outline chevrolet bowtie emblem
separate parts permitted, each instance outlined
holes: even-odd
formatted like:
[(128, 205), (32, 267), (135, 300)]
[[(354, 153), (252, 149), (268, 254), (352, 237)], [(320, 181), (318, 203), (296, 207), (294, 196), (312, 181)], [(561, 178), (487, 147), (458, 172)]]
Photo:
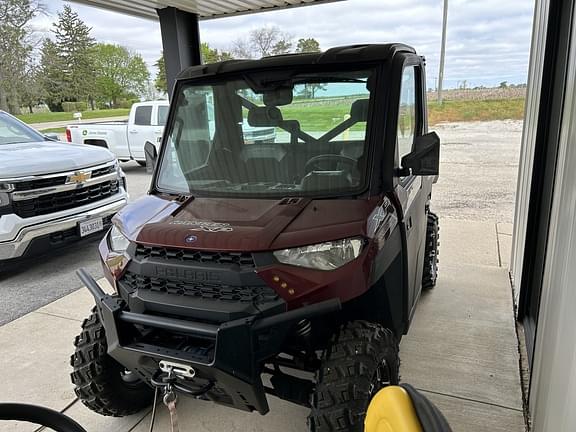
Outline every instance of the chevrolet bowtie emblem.
[(69, 176), (68, 175), (67, 183), (73, 183), (80, 184), (91, 178), (91, 172), (86, 172), (78, 171), (73, 174)]

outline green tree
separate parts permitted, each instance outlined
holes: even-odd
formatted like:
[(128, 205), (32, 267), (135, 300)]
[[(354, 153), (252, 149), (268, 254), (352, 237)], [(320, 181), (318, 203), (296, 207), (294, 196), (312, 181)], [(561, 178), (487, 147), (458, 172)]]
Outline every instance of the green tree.
[[(204, 64), (211, 63), (233, 59), (233, 56), (230, 52), (213, 48), (206, 42), (201, 42), (201, 59)], [(160, 58), (154, 64), (158, 71), (154, 83), (155, 87), (158, 91), (165, 92), (167, 91), (167, 85), (164, 58), (162, 53)]]
[(95, 72), (93, 55), (94, 39), (90, 34), (91, 28), (86, 25), (72, 9), (69, 5), (65, 5), (63, 10), (58, 15), (58, 21), (53, 24), (54, 43), (45, 41), (42, 51), (42, 59), (41, 68), (49, 73), (50, 77), (45, 88), (49, 104), (53, 110), (61, 110), (61, 104), (65, 101), (75, 102), (93, 100), (95, 88)]
[(46, 96), (41, 83), (41, 75), (39, 67), (34, 65), (29, 65), (23, 77), (23, 84), (21, 92), (19, 93), (21, 105), (27, 107), (29, 113), (33, 113), (33, 107), (43, 102)]
[(300, 38), (297, 43), (296, 48), (296, 53), (312, 53), (321, 51), (319, 42), (313, 38)]
[(65, 93), (65, 83), (63, 77), (64, 61), (60, 54), (58, 47), (51, 39), (47, 38), (43, 40), (40, 56), (40, 83), (47, 103), (52, 111), (62, 111), (63, 94)]
[(136, 53), (131, 52), (126, 48), (119, 45), (100, 43), (94, 46), (93, 52), (94, 66), (96, 76), (95, 83), (95, 93), (96, 97), (100, 102), (109, 103), (116, 106), (120, 98), (132, 95), (142, 96), (146, 92), (149, 76), (149, 72), (145, 63), (141, 55)]
[(22, 100), (21, 94), (26, 90), (26, 78), (31, 65), (31, 55), (33, 47), (32, 30), (28, 23), (42, 10), (39, 2), (35, 0), (0, 0), (0, 108), (15, 114), (19, 113)]
[(157, 72), (154, 83), (156, 89), (161, 92), (167, 92), (167, 82), (166, 77), (165, 64), (164, 60), (163, 53), (161, 53), (161, 57), (156, 61), (154, 65), (157, 69)]
[(223, 50), (221, 51), (216, 48), (212, 48), (206, 41), (201, 44), (201, 54), (202, 62), (206, 64), (207, 63), (213, 63), (226, 60), (229, 60), (233, 58), (231, 53)]
[(272, 55), (275, 55), (286, 54), (290, 52), (292, 48), (292, 42), (282, 39), (277, 42), (274, 45), (272, 49)]
[[(313, 53), (321, 51), (319, 42), (313, 38), (300, 38), (297, 43), (296, 48), (296, 53)], [(325, 89), (325, 85), (321, 84), (305, 84), (305, 86), (301, 93), (300, 93), (302, 97), (307, 98), (314, 98), (317, 91)]]

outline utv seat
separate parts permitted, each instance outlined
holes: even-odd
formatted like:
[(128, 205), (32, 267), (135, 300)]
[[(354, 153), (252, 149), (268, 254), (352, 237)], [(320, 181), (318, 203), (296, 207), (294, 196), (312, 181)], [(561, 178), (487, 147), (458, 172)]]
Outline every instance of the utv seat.
[(247, 182), (261, 181), (262, 182), (276, 182), (283, 183), (287, 181), (288, 174), (286, 163), (284, 163), (288, 153), (283, 144), (252, 144), (245, 145), (240, 154), (240, 162), (243, 163), (246, 173)]

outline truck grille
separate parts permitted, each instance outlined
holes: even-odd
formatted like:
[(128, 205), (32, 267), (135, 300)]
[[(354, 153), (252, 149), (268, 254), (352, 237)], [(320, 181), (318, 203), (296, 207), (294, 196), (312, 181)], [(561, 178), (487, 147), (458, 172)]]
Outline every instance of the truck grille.
[(230, 302), (251, 303), (261, 304), (275, 301), (279, 298), (277, 294), (272, 288), (265, 286), (232, 286), (215, 283), (211, 283), (187, 281), (164, 279), (139, 275), (128, 271), (123, 276), (120, 281), (130, 292), (136, 289), (144, 290), (148, 290), (182, 296), (189, 296), (199, 299)]
[(219, 252), (179, 249), (173, 249), (161, 247), (154, 247), (138, 245), (136, 250), (135, 257), (142, 259), (155, 258), (159, 259), (203, 263), (211, 263), (225, 265), (235, 264), (243, 268), (254, 268), (254, 262), (251, 254), (244, 252)]
[[(66, 184), (67, 175), (43, 178), (42, 178), (14, 183), (14, 191), (26, 191), (40, 189), (49, 187), (60, 186)], [(91, 178), (97, 177), (112, 173), (116, 170), (115, 165), (110, 165), (105, 167), (99, 168), (92, 171)], [(89, 171), (89, 169), (84, 169), (83, 171)]]
[(38, 216), (77, 207), (104, 199), (118, 193), (119, 189), (119, 182), (116, 180), (100, 183), (74, 190), (44, 195), (32, 199), (19, 201), (14, 201), (13, 205), (14, 209), (14, 213), (23, 218)]

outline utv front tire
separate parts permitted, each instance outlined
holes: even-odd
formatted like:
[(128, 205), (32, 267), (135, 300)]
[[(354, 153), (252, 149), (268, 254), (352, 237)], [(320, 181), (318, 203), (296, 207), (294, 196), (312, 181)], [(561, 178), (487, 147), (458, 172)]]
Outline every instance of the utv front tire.
[(317, 383), (312, 402), (312, 412), (308, 419), (311, 432), (362, 432), (364, 428), (364, 418), (371, 398), (382, 388), (388, 385), (399, 384), (399, 368), (398, 341), (392, 332), (377, 324), (364, 321), (354, 321), (345, 325), (336, 336), (332, 346), (325, 351), (317, 378)]
[(427, 212), (427, 224), (426, 239), (423, 274), (422, 281), (422, 290), (429, 290), (435, 287), (437, 279), (438, 269), (438, 249), (439, 229), (438, 216), (431, 212)]
[(73, 369), (71, 380), (75, 387), (74, 391), (83, 404), (93, 411), (102, 415), (120, 417), (136, 413), (152, 404), (153, 396), (153, 391), (150, 387), (130, 373), (126, 374), (122, 366), (107, 354), (107, 346), (104, 328), (97, 313), (94, 309), (91, 314), (82, 324), (82, 333), (76, 337), (74, 344), (76, 348), (70, 362)]

